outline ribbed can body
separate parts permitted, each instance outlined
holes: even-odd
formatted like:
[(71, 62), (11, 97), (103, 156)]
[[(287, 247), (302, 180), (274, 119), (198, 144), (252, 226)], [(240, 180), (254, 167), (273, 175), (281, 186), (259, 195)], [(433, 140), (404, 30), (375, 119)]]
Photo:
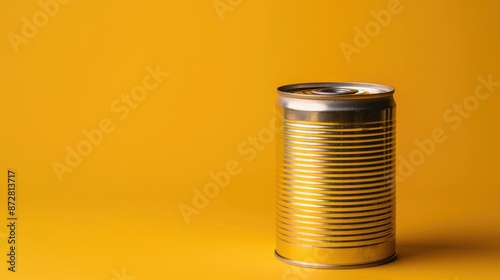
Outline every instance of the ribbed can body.
[(395, 142), (396, 130), (394, 89), (387, 86), (359, 83), (311, 83), (280, 87), (277, 107), (282, 118), (278, 119), (277, 151), (276, 214), (276, 256), (282, 261), (301, 266), (321, 268), (351, 268), (371, 266), (389, 262), (395, 258), (395, 209), (396, 205), (395, 172)]

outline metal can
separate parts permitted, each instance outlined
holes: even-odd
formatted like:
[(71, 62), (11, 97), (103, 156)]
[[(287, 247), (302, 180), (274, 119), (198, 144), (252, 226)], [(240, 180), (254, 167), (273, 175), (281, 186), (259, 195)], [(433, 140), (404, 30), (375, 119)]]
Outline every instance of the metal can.
[(336, 83), (311, 83), (287, 85), (278, 88), (278, 113), (283, 117), (277, 121), (277, 132), (276, 235), (276, 257), (286, 263), (313, 268), (343, 269), (373, 266), (390, 262), (396, 258), (395, 234), (396, 180), (395, 166), (396, 106), (393, 96), (394, 88), (382, 85), (365, 83)]

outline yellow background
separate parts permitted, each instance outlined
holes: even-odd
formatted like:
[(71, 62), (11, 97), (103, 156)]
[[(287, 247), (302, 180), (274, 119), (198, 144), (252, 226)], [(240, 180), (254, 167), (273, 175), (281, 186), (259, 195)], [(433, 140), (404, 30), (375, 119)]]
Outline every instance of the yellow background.
[[(22, 36), (24, 18), (33, 23), (33, 16), (39, 13), (38, 23), (43, 23), (43, 9), (36, 1), (3, 1), (0, 10), (0, 177), (0, 241), (0, 279), (319, 279), (498, 279), (500, 275), (500, 235), (498, 170), (498, 113), (500, 86), (476, 107), (455, 130), (442, 114), (473, 97), (480, 76), (500, 81), (499, 1), (461, 1), (401, 0), (399, 10), (386, 25), (372, 31), (368, 43), (350, 56), (350, 63), (339, 46), (343, 42), (355, 46), (356, 27), (362, 30), (374, 20), (371, 11), (387, 10), (391, 0), (363, 1), (252, 1), (248, 0), (194, 1), (68, 1), (56, 4), (59, 10), (15, 48), (10, 40), (12, 33)], [(274, 141), (252, 149), (248, 139), (266, 132), (272, 119), (277, 87), (283, 84), (314, 81), (360, 81), (387, 84), (396, 88), (399, 156), (408, 159), (418, 147), (414, 141), (431, 137), (433, 129), (441, 128), (447, 136), (404, 181), (398, 183), (397, 241), (399, 260), (388, 265), (358, 270), (331, 271), (294, 268), (274, 259)], [(106, 117), (116, 126), (60, 183), (52, 167), (53, 161), (64, 163), (68, 145), (73, 148), (86, 139), (81, 130), (95, 130)], [(213, 180), (208, 173), (224, 171), (228, 162), (236, 162), (242, 170), (197, 214), (190, 215), (188, 225), (178, 209), (180, 204), (193, 205), (193, 188), (201, 189)], [(113, 102), (142, 83), (148, 68), (158, 67), (169, 75), (122, 120), (111, 108)], [(17, 273), (7, 271), (7, 171), (10, 167), (17, 171)], [(255, 158), (240, 150), (253, 149)]]

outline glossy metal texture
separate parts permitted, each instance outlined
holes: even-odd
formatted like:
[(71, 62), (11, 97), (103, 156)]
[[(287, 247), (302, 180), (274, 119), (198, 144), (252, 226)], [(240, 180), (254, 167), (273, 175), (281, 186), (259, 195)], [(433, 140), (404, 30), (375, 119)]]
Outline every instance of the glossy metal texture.
[(278, 120), (277, 151), (276, 218), (276, 257), (287, 263), (306, 267), (338, 269), (366, 267), (390, 262), (396, 258), (395, 237), (395, 209), (396, 205), (395, 188), (395, 135), (395, 103), (393, 97), (394, 89), (388, 86), (363, 83), (311, 83), (289, 85), (278, 88), (278, 111), (282, 117)]

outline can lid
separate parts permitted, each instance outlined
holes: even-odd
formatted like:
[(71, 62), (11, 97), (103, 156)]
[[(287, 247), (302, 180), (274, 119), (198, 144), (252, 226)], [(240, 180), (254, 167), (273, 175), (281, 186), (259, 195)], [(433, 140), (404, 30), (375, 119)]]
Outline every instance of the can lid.
[(359, 99), (378, 98), (394, 94), (394, 88), (389, 86), (369, 83), (349, 82), (324, 82), (322, 83), (311, 83), (293, 84), (282, 86), (278, 88), (278, 93), (283, 96), (296, 98), (315, 99), (339, 100), (352, 99)]

